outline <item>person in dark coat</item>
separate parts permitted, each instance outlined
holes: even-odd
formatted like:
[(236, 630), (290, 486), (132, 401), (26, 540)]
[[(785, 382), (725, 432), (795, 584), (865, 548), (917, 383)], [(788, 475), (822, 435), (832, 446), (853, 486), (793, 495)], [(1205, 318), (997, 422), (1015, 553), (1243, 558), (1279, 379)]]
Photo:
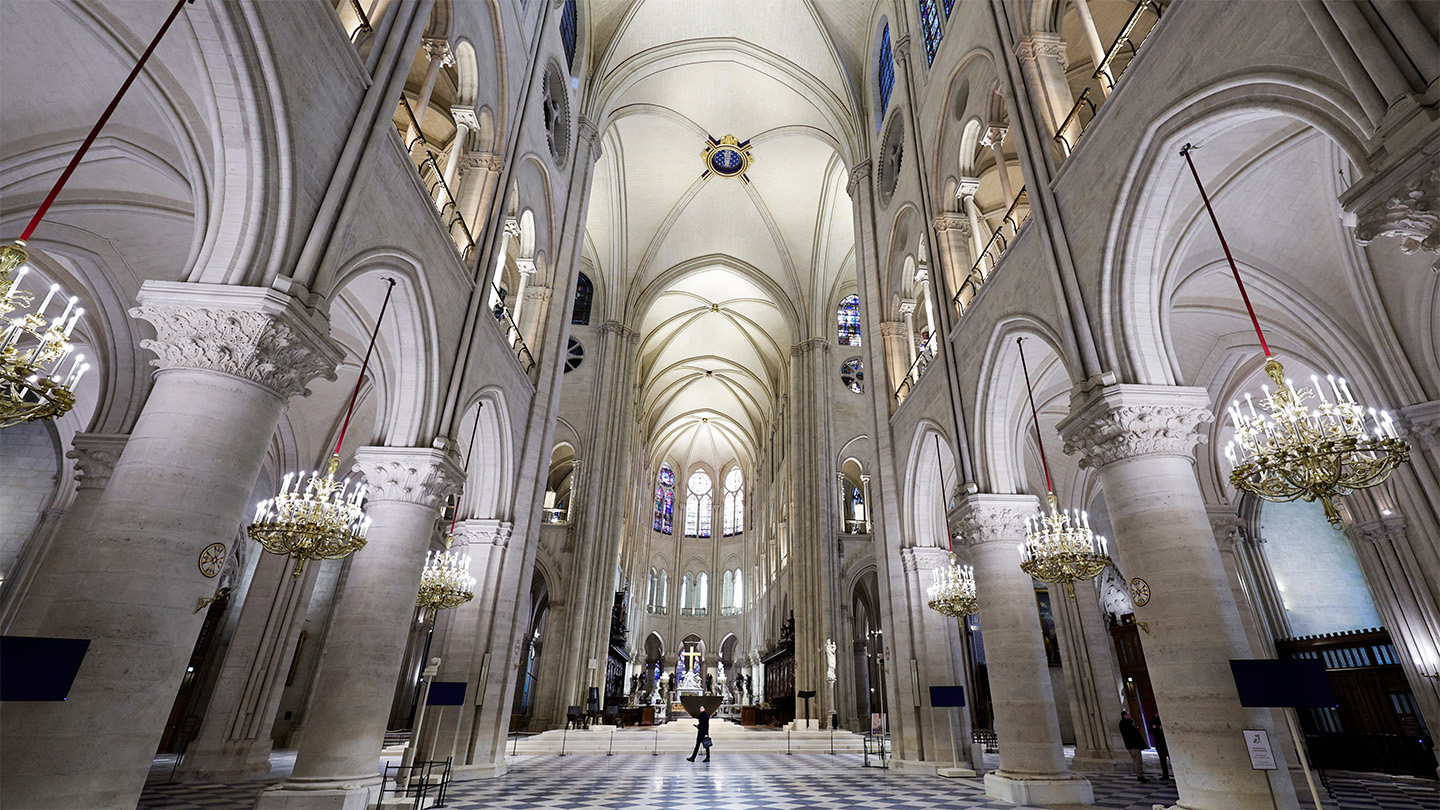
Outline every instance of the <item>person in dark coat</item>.
[(1119, 726), (1124, 743), (1132, 758), (1138, 782), (1148, 782), (1144, 772), (1142, 752), (1147, 746), (1143, 735), (1132, 719), (1128, 711), (1122, 711), (1122, 719)]
[[(707, 710), (703, 705), (697, 717), (697, 738), (694, 750), (691, 756), (686, 760), (694, 763), (702, 745), (709, 736), (709, 726), (710, 718)], [(704, 762), (710, 761), (710, 748), (706, 746)]]
[(1151, 740), (1157, 752), (1162, 772), (1162, 779), (1170, 779), (1168, 748), (1161, 720), (1157, 714), (1150, 719), (1148, 726)]

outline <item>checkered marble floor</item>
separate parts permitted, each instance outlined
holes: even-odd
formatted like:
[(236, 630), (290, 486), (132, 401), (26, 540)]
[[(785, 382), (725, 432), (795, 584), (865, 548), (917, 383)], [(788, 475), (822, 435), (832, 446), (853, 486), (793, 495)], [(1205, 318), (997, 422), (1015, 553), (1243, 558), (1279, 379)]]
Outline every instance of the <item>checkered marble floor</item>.
[[(854, 755), (717, 754), (710, 764), (690, 763), (680, 756), (604, 755), (514, 757), (505, 778), (453, 784), (445, 806), (459, 810), (667, 810), (702, 807), (712, 810), (1014, 810), (1015, 806), (986, 797), (980, 779), (943, 779), (862, 767), (861, 757)], [(1440, 805), (1440, 791), (1434, 782), (1336, 777), (1332, 781), (1337, 801), (1325, 800), (1325, 810), (1433, 810)], [(233, 786), (149, 784), (139, 804), (139, 810), (250, 810), (259, 791), (281, 774), (272, 772), (272, 778)], [(1172, 782), (1137, 783), (1130, 776), (1091, 775), (1097, 807), (1109, 810), (1151, 810), (1154, 804), (1169, 806), (1178, 800)]]

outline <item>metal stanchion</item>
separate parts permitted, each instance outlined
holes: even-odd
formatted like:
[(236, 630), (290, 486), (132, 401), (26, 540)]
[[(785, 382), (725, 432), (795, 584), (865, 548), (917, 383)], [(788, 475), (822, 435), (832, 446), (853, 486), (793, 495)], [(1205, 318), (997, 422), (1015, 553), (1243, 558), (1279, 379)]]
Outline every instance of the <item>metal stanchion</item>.
[(609, 749), (607, 752), (607, 756), (613, 756), (613, 744), (615, 731), (612, 729), (609, 744)]
[(562, 757), (566, 755), (565, 751), (566, 741), (568, 737), (568, 725), (567, 728), (562, 730), (562, 746), (561, 750), (558, 755)]

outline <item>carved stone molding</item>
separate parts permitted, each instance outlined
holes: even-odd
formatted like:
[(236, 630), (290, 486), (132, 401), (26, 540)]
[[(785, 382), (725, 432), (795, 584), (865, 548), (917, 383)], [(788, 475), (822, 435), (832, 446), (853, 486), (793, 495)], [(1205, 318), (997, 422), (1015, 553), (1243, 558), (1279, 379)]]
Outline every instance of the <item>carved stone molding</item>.
[(981, 137), (980, 144), (985, 147), (991, 147), (997, 145), (1003, 144), (1004, 139), (1008, 133), (1008, 129), (1000, 125), (991, 125)]
[(978, 192), (980, 184), (979, 178), (971, 177), (961, 177), (959, 179), (956, 193), (958, 198), (971, 197)]
[(935, 216), (933, 225), (937, 232), (957, 231), (963, 236), (969, 236), (970, 230), (967, 217), (957, 213), (943, 213)]
[(1363, 545), (1370, 545), (1383, 541), (1391, 543), (1399, 543), (1405, 540), (1405, 532), (1407, 523), (1404, 517), (1397, 515), (1370, 521), (1350, 524), (1346, 529), (1346, 533), (1356, 542)]
[(250, 380), (268, 388), (284, 398), (309, 393), (305, 386), (316, 377), (337, 380), (335, 369), (345, 354), (342, 347), (327, 336), (328, 326), (322, 316), (304, 309), (296, 298), (267, 288), (149, 281), (143, 285), (138, 297), (140, 305), (129, 310), (130, 316), (153, 323), (157, 338), (141, 340), (140, 345), (158, 356), (150, 364), (159, 369), (206, 369)]
[(791, 346), (791, 356), (798, 356), (819, 350), (828, 352), (830, 345), (824, 338), (812, 338), (797, 344)]
[(869, 160), (858, 162), (850, 173), (847, 182), (846, 189), (847, 195), (853, 199), (857, 188), (868, 180), (873, 166)]
[(889, 337), (904, 337), (905, 333), (904, 324), (902, 321), (882, 321), (880, 325), (882, 338)]
[(910, 315), (914, 313), (918, 302), (914, 299), (910, 299), (902, 299), (899, 306), (899, 311), (902, 316), (906, 315)]
[(598, 125), (591, 119), (582, 115), (579, 119), (577, 134), (583, 144), (587, 145), (592, 162), (596, 162), (604, 155)]
[(73, 439), (73, 447), (65, 456), (74, 460), (77, 473), (77, 490), (103, 490), (107, 485), (116, 464), (129, 438), (128, 434), (108, 434), (76, 433)]
[(1428, 448), (1440, 445), (1440, 400), (1409, 405), (1399, 410), (1399, 420), (1407, 438), (1411, 439), (1420, 446)]
[(494, 546), (503, 548), (508, 545), (512, 536), (513, 526), (510, 522), (491, 519), (471, 519), (457, 522), (454, 535), (455, 546), (460, 548), (476, 546)]
[(1059, 62), (1062, 69), (1067, 68), (1068, 64), (1065, 41), (1058, 35), (1047, 33), (1035, 33), (1016, 42), (1016, 56), (1022, 61), (1032, 61), (1042, 58), (1052, 59)]
[(1241, 543), (1246, 539), (1244, 529), (1246, 522), (1236, 511), (1234, 507), (1228, 506), (1206, 507), (1212, 531), (1221, 550), (1228, 550)]
[(353, 470), (364, 475), (369, 491), (369, 500), (373, 502), (401, 502), (412, 503), (438, 510), (447, 497), (458, 490), (464, 475), (453, 453), (427, 448), (364, 447), (357, 451)]
[(995, 542), (1017, 544), (1021, 541), (1025, 519), (1039, 510), (1039, 499), (1030, 495), (1001, 495), (977, 493), (964, 496), (954, 511), (954, 519), (951, 525), (956, 531), (956, 540), (972, 546)]
[[(1440, 164), (1435, 164), (1417, 176), (1392, 196), (1358, 212), (1354, 236), (1361, 245), (1370, 245), (1375, 239), (1384, 236), (1399, 238), (1402, 253), (1409, 255), (1420, 252), (1440, 255)], [(1431, 264), (1431, 269), (1440, 272), (1440, 256)]]
[(504, 160), (502, 156), (489, 152), (470, 152), (461, 158), (460, 166), (464, 170), (485, 170), (493, 172), (497, 172), (504, 168)]
[(440, 60), (441, 65), (447, 67), (456, 64), (456, 58), (447, 40), (436, 38), (422, 39), (422, 45), (430, 61)]
[(1125, 385), (1111, 385), (1096, 391), (1059, 425), (1066, 454), (1081, 454), (1081, 468), (1100, 468), (1114, 462), (1141, 456), (1156, 455), (1192, 456), (1195, 445), (1206, 440), (1202, 427), (1215, 418), (1208, 407), (1208, 395), (1203, 388)]

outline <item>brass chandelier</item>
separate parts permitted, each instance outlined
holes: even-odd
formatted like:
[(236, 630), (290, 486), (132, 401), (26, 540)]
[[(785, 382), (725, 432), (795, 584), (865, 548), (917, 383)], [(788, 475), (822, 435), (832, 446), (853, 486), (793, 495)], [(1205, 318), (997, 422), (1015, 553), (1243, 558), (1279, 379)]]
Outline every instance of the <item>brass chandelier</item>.
[[(959, 564), (953, 548), (953, 539), (950, 535), (947, 514), (946, 519), (947, 542), (950, 548), (948, 564), (935, 570), (936, 580), (927, 592), (928, 606), (942, 615), (958, 618), (979, 614), (976, 586), (972, 566)], [(945, 486), (940, 456), (940, 437), (936, 435), (937, 467), (940, 477), (942, 509), (946, 506), (946, 496), (948, 492)]]
[(53, 284), (37, 310), (29, 311), (35, 296), (19, 286), (28, 271), (27, 243), (68, 181), (188, 0), (177, 0), (170, 13), (52, 187), (18, 239), (10, 245), (0, 246), (0, 428), (63, 416), (73, 408), (75, 387), (89, 367), (82, 355), (76, 354), (67, 368), (61, 369), (74, 350), (70, 337), (83, 312), (73, 295), (59, 316), (47, 316), (47, 310), (61, 288)]
[(1327, 520), (1338, 529), (1343, 525), (1334, 498), (1382, 483), (1398, 465), (1409, 460), (1409, 445), (1399, 437), (1390, 413), (1359, 405), (1344, 378), (1326, 375), (1333, 398), (1327, 397), (1318, 375), (1311, 375), (1312, 387), (1296, 388), (1272, 354), (1190, 153), (1195, 147), (1188, 143), (1181, 149), (1214, 227), (1265, 356), (1264, 371), (1276, 386), (1263, 385), (1259, 410), (1251, 393), (1245, 394), (1246, 408), (1235, 400), (1228, 409), (1236, 435), (1224, 450), (1231, 467), (1230, 482), (1238, 489), (1272, 502), (1321, 501)]
[[(0, 429), (26, 422), (56, 418), (70, 411), (75, 404), (74, 389), (89, 367), (83, 354), (74, 354), (70, 336), (85, 310), (75, 306), (78, 299), (72, 295), (58, 314), (47, 314), (61, 286), (53, 283), (40, 305), (32, 310), (34, 294), (21, 288), (21, 283), (30, 269), (23, 241), (0, 247)], [(67, 359), (71, 360), (67, 368), (61, 369)]]
[(1088, 514), (1080, 510), (1060, 510), (1054, 492), (1033, 396), (1033, 391), (1023, 351), (1023, 337), (1017, 340), (1047, 489), (1047, 508), (1026, 518), (1026, 541), (1021, 547), (1021, 569), (1035, 578), (1048, 583), (1065, 585), (1069, 598), (1075, 598), (1073, 583), (1078, 580), (1091, 580), (1111, 565), (1106, 538), (1094, 534), (1089, 525)]
[(305, 474), (287, 473), (277, 496), (259, 503), (247, 534), (268, 552), (292, 557), (295, 561), (292, 577), (301, 577), (306, 561), (342, 558), (362, 548), (366, 542), (365, 536), (371, 521), (364, 511), (366, 489), (363, 484), (350, 489), (350, 479), (335, 480), (341, 458), (339, 454), (395, 283), (393, 279), (387, 279), (389, 284), (335, 447), (322, 476), (319, 471), (312, 473), (303, 489)]
[[(469, 572), (470, 558), (468, 554), (458, 554), (451, 549), (460, 506), (457, 495), (449, 531), (446, 537), (444, 550), (429, 550), (417, 599), (417, 607), (431, 610), (432, 618), (441, 610), (452, 609), (473, 599), (476, 580)], [(483, 402), (477, 405), (475, 422), (466, 459), (466, 466), (468, 471), (468, 460), (473, 456), (475, 440), (478, 433)]]

